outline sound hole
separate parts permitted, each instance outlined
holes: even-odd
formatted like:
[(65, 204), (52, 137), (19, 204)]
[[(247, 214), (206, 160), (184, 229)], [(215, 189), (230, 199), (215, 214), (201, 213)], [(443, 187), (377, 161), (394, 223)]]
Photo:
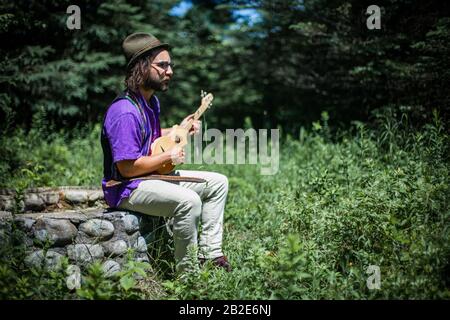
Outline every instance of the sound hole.
[(181, 141), (181, 138), (178, 136), (175, 137), (175, 142), (178, 143)]

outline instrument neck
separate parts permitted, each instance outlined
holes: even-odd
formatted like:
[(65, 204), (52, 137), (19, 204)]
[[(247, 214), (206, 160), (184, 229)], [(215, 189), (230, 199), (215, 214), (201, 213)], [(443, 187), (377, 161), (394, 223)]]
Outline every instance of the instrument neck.
[(202, 106), (197, 109), (197, 110), (194, 114), (194, 115), (193, 119), (191, 119), (185, 123), (182, 127), (188, 131), (192, 128), (194, 121), (198, 120), (203, 114), (205, 111), (207, 109), (202, 107)]

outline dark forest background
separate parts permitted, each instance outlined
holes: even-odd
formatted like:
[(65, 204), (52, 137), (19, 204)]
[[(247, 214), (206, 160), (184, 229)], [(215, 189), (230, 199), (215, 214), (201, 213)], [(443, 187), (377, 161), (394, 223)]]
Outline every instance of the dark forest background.
[[(1, 3), (0, 27), (2, 48), (0, 105), (3, 118), (2, 125), (3, 132), (19, 127), (30, 128), (34, 113), (41, 110), (54, 128), (72, 128), (83, 124), (100, 122), (107, 106), (123, 87), (125, 59), (122, 55), (121, 44), (126, 35), (136, 31), (150, 32), (173, 45), (172, 56), (175, 63), (175, 76), (169, 92), (161, 95), (164, 123), (173, 124), (198, 106), (200, 89), (213, 92), (216, 98), (213, 111), (207, 114), (208, 125), (220, 128), (239, 128), (249, 121), (256, 128), (282, 127), (284, 131), (296, 134), (301, 126), (309, 126), (324, 111), (328, 112), (332, 127), (346, 127), (352, 120), (373, 121), (376, 110), (389, 109), (394, 117), (402, 112), (410, 113), (411, 120), (420, 124), (430, 117), (434, 108), (447, 119), (450, 103), (450, 15), (450, 4), (445, 1), (385, 0), (376, 2), (382, 9), (381, 30), (369, 30), (366, 26), (366, 9), (373, 1), (274, 0), (246, 1), (180, 1), (76, 1), (81, 10), (81, 30), (68, 30), (66, 8), (74, 1), (26, 1), (20, 0)], [(175, 10), (180, 4), (185, 10)]]
[[(228, 274), (207, 266), (184, 277), (176, 278), (173, 248), (165, 227), (157, 228), (147, 246), (150, 262), (141, 270), (132, 261), (115, 279), (107, 278), (99, 262), (83, 269), (81, 289), (68, 291), (65, 273), (29, 267), (24, 260), (27, 253), (19, 228), (13, 224), (7, 233), (0, 230), (0, 299), (295, 299), (448, 299), (450, 295), (450, 165), (449, 121), (450, 101), (450, 1), (378, 0), (301, 0), (207, 1), (183, 0), (130, 0), (98, 1), (0, 0), (0, 201), (6, 189), (15, 191), (12, 215), (21, 215), (24, 192), (33, 187), (84, 186), (100, 188), (103, 170), (103, 157), (100, 145), (101, 122), (107, 106), (122, 89), (126, 63), (121, 51), (122, 40), (135, 31), (149, 32), (173, 46), (174, 77), (169, 91), (161, 94), (163, 126), (171, 126), (199, 107), (201, 89), (215, 94), (213, 107), (202, 119), (208, 128), (280, 128), (279, 169), (274, 177), (261, 175), (258, 165), (184, 164), (182, 168), (213, 171), (225, 174), (230, 181), (224, 220), (224, 250), (235, 270)], [(381, 8), (381, 30), (367, 29), (367, 6), (374, 4)], [(67, 29), (68, 6), (75, 4), (81, 8), (81, 30)], [(372, 290), (368, 285), (367, 267), (374, 265), (381, 269), (381, 290)], [(137, 272), (146, 275), (142, 286), (130, 277)]]

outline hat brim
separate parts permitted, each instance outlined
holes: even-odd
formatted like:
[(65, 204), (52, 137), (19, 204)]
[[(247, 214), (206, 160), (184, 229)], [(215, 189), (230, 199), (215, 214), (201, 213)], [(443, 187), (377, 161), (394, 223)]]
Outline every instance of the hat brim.
[(164, 48), (168, 50), (172, 48), (171, 47), (168, 43), (162, 43), (157, 45), (146, 49), (131, 58), (127, 65), (127, 68), (130, 68), (138, 59), (143, 57), (143, 56), (147, 55), (151, 52), (161, 48)]

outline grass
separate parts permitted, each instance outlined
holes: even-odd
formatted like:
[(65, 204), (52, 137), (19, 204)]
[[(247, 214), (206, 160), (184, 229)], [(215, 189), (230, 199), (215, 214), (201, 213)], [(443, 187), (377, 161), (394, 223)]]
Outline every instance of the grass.
[[(397, 120), (387, 116), (379, 118), (374, 128), (369, 128), (361, 123), (355, 123), (349, 131), (331, 135), (325, 114), (322, 121), (314, 123), (311, 131), (302, 130), (299, 137), (284, 136), (280, 147), (281, 155), (279, 173), (274, 176), (262, 176), (257, 165), (233, 165), (183, 166), (187, 168), (216, 171), (227, 175), (231, 185), (225, 213), (224, 236), (224, 250), (234, 267), (232, 274), (206, 267), (181, 279), (173, 275), (173, 264), (168, 257), (171, 243), (158, 241), (150, 245), (159, 256), (154, 258), (152, 264), (165, 291), (160, 298), (191, 299), (367, 299), (394, 298), (433, 299), (450, 297), (450, 238), (449, 231), (450, 213), (448, 203), (449, 185), (448, 147), (449, 138), (447, 130), (436, 115), (434, 122), (418, 128), (411, 127), (405, 119)], [(14, 136), (16, 167), (14, 173), (1, 181), (17, 185), (98, 185), (102, 175), (98, 125), (88, 135), (65, 142), (63, 135), (57, 135), (49, 142), (35, 139), (32, 149), (27, 148), (32, 137), (21, 132)], [(370, 275), (366, 272), (370, 264), (380, 267), (380, 289), (370, 290), (366, 284)], [(2, 166), (11, 168), (13, 162), (8, 162)]]

